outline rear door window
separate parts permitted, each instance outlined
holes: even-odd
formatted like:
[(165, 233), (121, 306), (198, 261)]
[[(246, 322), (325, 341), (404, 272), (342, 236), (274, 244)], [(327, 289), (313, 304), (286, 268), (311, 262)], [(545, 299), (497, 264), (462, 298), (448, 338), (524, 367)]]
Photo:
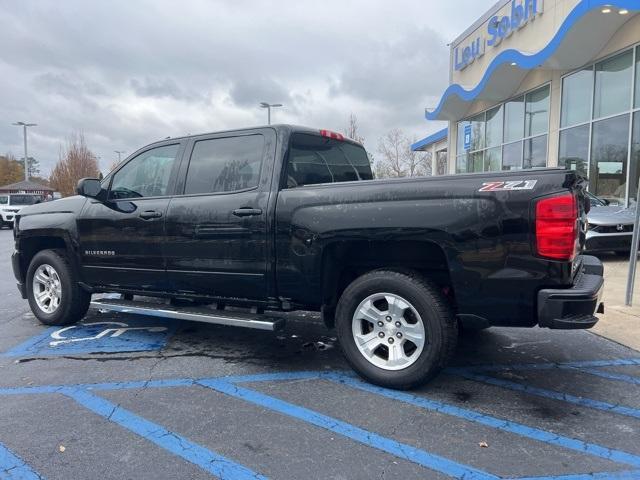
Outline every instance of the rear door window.
[(357, 144), (317, 135), (297, 133), (293, 135), (289, 152), (287, 172), (287, 188), (294, 188), (298, 186), (326, 183), (331, 183), (366, 180), (372, 180), (373, 176), (368, 156), (364, 148)]
[(259, 180), (265, 142), (262, 134), (233, 137), (217, 138), (197, 141), (194, 146), (188, 169), (184, 194), (190, 194), (219, 193), (245, 190), (257, 187)]

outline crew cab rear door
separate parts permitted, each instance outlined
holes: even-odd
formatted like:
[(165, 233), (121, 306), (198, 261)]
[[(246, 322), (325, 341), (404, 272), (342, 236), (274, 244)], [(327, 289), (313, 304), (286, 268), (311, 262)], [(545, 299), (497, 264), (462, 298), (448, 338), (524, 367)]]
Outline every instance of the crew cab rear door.
[(103, 186), (108, 192), (106, 201), (88, 200), (78, 220), (78, 232), (80, 244), (80, 263), (85, 281), (91, 284), (146, 291), (161, 291), (166, 289), (166, 270), (164, 251), (166, 211), (174, 189), (180, 158), (186, 142), (168, 142), (157, 144), (141, 151), (117, 169)]
[(276, 131), (268, 128), (195, 137), (189, 141), (181, 168), (177, 194), (170, 202), (167, 215), (167, 239), (165, 251), (168, 279), (172, 290), (189, 295), (205, 295), (211, 297), (263, 300), (267, 298), (268, 240), (268, 209), (276, 143)]

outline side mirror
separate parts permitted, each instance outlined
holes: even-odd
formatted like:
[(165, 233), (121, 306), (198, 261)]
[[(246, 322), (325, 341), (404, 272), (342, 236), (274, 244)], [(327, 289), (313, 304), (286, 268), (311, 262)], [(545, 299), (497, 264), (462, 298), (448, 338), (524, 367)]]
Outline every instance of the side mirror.
[(607, 206), (611, 205), (611, 201), (606, 199), (603, 199), (604, 204)]
[(91, 198), (98, 198), (103, 190), (101, 184), (100, 180), (93, 178), (84, 178), (79, 180), (76, 190), (77, 194), (83, 196)]

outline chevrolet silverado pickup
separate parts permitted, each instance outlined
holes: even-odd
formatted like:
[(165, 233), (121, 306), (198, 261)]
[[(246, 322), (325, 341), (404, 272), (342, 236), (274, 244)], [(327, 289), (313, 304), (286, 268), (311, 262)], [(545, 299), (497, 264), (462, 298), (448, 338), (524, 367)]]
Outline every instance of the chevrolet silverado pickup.
[(411, 388), (430, 380), (451, 359), (460, 328), (500, 326), (564, 329), (591, 328), (597, 321), (595, 314), (602, 311), (603, 266), (596, 258), (580, 254), (585, 242), (587, 202), (582, 177), (561, 168), (375, 180), (364, 146), (334, 132), (282, 125), (167, 139), (136, 151), (104, 179), (81, 179), (76, 196), (24, 208), (15, 219), (13, 267), (20, 291), (39, 320), (45, 325), (67, 325), (81, 320), (90, 306), (131, 313), (269, 330), (282, 328), (284, 311), (303, 310), (320, 312), (328, 328), (335, 328), (346, 359), (358, 373), (373, 383), (394, 388)]

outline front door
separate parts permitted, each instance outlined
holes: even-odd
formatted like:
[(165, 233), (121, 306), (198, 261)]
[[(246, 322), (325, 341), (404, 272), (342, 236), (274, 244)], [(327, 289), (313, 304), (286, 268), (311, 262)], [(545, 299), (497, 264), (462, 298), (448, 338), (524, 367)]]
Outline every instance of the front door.
[(178, 167), (178, 161), (181, 143), (170, 143), (144, 150), (121, 166), (104, 184), (108, 191), (106, 201), (100, 202), (92, 199), (87, 202), (78, 221), (82, 273), (85, 281), (91, 285), (139, 290), (158, 291), (166, 287), (166, 270), (163, 249), (166, 215)]
[(270, 189), (271, 169), (262, 161), (266, 157), (273, 158), (275, 150), (275, 133), (270, 128), (225, 136), (221, 134), (193, 139), (187, 148), (181, 182), (182, 195), (177, 195), (171, 200), (167, 215), (167, 241), (166, 245), (167, 275), (171, 288), (186, 294), (216, 297), (264, 300), (267, 296), (266, 276), (268, 251), (267, 240), (267, 209)]

